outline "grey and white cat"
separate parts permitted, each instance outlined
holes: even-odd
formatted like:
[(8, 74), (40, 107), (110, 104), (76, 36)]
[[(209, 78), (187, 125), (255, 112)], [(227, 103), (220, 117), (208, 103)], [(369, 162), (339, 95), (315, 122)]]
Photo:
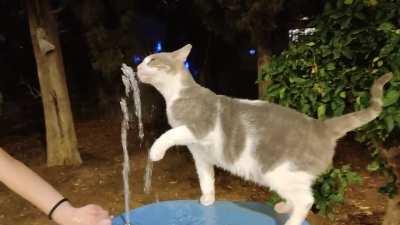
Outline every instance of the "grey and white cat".
[(222, 168), (245, 179), (270, 188), (275, 191), (287, 201), (276, 204), (274, 209), (281, 213), (291, 213), (285, 225), (301, 225), (314, 201), (311, 188), (314, 181), (317, 177), (331, 166), (332, 160), (337, 139), (343, 136), (348, 132), (365, 124), (376, 118), (382, 110), (382, 102), (383, 86), (392, 78), (392, 74), (387, 74), (376, 80), (371, 89), (371, 102), (369, 107), (363, 110), (323, 121), (314, 119), (292, 109), (263, 101), (238, 99), (216, 94), (196, 83), (188, 70), (184, 67), (184, 63), (191, 50), (191, 45), (187, 45), (176, 51), (159, 53), (147, 56), (137, 68), (140, 81), (150, 84), (156, 88), (163, 96), (166, 102), (168, 121), (172, 128), (163, 134), (155, 141), (150, 150), (149, 156), (151, 160), (156, 161), (161, 160), (169, 148), (175, 145), (184, 145), (188, 147), (194, 159), (196, 168), (199, 178), (202, 195), (199, 201), (204, 205), (212, 205), (215, 199), (214, 176), (214, 166)]

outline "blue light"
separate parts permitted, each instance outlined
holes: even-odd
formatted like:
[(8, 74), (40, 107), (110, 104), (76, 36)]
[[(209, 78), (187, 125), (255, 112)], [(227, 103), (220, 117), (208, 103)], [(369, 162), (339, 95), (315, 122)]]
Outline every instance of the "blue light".
[(187, 69), (190, 69), (190, 65), (188, 61), (186, 61), (185, 64), (184, 64)]
[(254, 48), (250, 48), (252, 49), (249, 49), (248, 53), (250, 54), (248, 55), (254, 56), (256, 54), (256, 50)]
[(162, 50), (162, 45), (161, 41), (157, 41), (155, 45), (154, 50), (156, 52), (161, 52)]
[(139, 55), (134, 55), (132, 59), (132, 60), (134, 64), (138, 64), (141, 63), (142, 59)]

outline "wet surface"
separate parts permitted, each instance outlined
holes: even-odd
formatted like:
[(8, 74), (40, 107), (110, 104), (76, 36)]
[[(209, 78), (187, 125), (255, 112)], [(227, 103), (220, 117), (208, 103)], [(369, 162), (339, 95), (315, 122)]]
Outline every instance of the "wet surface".
[[(152, 204), (141, 207), (130, 212), (130, 220), (136, 225), (156, 225), (160, 224), (165, 225), (249, 225), (276, 225), (283, 224), (286, 218), (284, 215), (276, 215), (272, 208), (268, 205), (254, 202), (240, 202), (218, 201), (211, 206), (204, 207), (196, 201), (183, 200), (179, 201), (171, 201), (161, 202), (157, 204)], [(125, 225), (124, 217), (118, 216), (113, 220), (113, 225)], [(302, 225), (309, 225), (306, 221)]]

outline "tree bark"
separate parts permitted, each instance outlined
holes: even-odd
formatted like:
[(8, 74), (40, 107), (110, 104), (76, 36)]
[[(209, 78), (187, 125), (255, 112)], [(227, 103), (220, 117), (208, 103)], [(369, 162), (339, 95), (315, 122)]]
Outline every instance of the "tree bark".
[(388, 203), (386, 211), (384, 218), (383, 225), (400, 225), (400, 195), (398, 194), (393, 198), (388, 200)]
[[(263, 65), (271, 63), (271, 53), (261, 47), (258, 47), (257, 52), (258, 50), (257, 67), (257, 71), (259, 77), (261, 73)], [(259, 99), (264, 99), (266, 95), (266, 89), (270, 82), (271, 81), (265, 80), (260, 80), (258, 84), (258, 93)]]
[[(396, 177), (396, 184), (397, 190), (400, 190), (400, 146), (398, 147), (393, 147), (389, 149), (385, 149), (384, 147), (381, 147), (381, 154), (391, 168), (393, 172)], [(395, 197), (388, 200), (388, 204), (386, 210), (386, 211), (382, 225), (400, 225), (400, 195), (398, 192)]]
[(44, 111), (46, 129), (47, 151), (47, 166), (64, 165), (77, 165), (81, 163), (80, 155), (77, 146), (77, 142), (66, 81), (63, 61), (56, 23), (55, 19), (50, 10), (48, 0), (26, 0), (28, 12), (29, 24), (35, 58), (37, 65), (37, 69), (39, 80)]

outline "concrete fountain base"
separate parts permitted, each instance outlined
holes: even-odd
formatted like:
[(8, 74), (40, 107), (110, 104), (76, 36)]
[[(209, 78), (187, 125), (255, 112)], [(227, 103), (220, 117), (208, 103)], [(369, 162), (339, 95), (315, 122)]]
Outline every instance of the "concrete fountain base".
[[(190, 200), (180, 200), (178, 201), (168, 201), (151, 204), (132, 210), (130, 214), (131, 225), (278, 225), (283, 224), (287, 217), (283, 215), (276, 214), (270, 205), (252, 202), (239, 202), (217, 201), (211, 206), (207, 207), (203, 206), (196, 201)], [(124, 217), (121, 215), (114, 218), (113, 225), (125, 225)], [(304, 221), (302, 225), (308, 225), (310, 224)]]

